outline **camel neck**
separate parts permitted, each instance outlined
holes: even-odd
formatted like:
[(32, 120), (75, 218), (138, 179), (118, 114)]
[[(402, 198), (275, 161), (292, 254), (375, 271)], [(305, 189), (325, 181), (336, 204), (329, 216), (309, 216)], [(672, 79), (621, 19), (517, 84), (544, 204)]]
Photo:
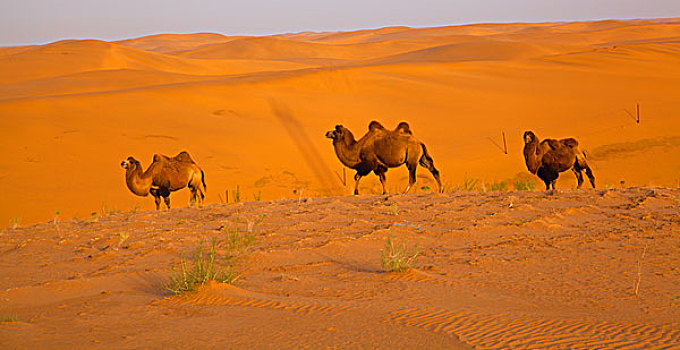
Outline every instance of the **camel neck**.
[(526, 163), (528, 169), (531, 173), (536, 174), (540, 165), (539, 163), (538, 150), (538, 144), (537, 140), (535, 140), (525, 145), (524, 151), (524, 155)]
[(147, 174), (142, 173), (142, 167), (140, 163), (132, 170), (128, 170), (126, 173), (126, 183), (129, 189), (135, 194), (139, 196), (145, 196), (149, 194), (151, 188), (152, 182), (152, 176), (146, 176)]
[(333, 144), (336, 154), (338, 158), (345, 166), (352, 167), (359, 163), (359, 154), (360, 148), (357, 142), (350, 134), (342, 138), (333, 140)]

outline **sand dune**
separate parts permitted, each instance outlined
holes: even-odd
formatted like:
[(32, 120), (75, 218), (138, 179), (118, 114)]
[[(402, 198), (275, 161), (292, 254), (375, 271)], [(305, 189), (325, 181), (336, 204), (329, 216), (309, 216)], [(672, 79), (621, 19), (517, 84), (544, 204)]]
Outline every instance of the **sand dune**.
[[(518, 174), (527, 174), (521, 154), (521, 133), (530, 128), (541, 137), (578, 137), (586, 151), (593, 153), (620, 144), (642, 145), (634, 152), (609, 153), (606, 157), (592, 160), (599, 186), (678, 185), (680, 149), (675, 143), (661, 141), (679, 136), (680, 123), (676, 117), (680, 69), (680, 23), (673, 19), (574, 23), (490, 24), (429, 28), (394, 27), (343, 33), (304, 33), (266, 37), (227, 37), (215, 34), (157, 35), (111, 43), (93, 40), (65, 41), (39, 46), (0, 49), (0, 107), (2, 134), (0, 145), (7, 157), (2, 170), (0, 220), (5, 226), (16, 220), (22, 224), (51, 219), (58, 210), (63, 217), (84, 216), (95, 211), (153, 207), (152, 199), (133, 197), (125, 187), (119, 161), (132, 154), (147, 165), (154, 153), (174, 154), (187, 149), (207, 172), (208, 203), (218, 202), (238, 188), (242, 199), (274, 199), (294, 197), (299, 190), (315, 195), (350, 193), (350, 189), (341, 185), (342, 169), (323, 133), (340, 122), (359, 135), (373, 118), (392, 128), (403, 119), (409, 121), (417, 136), (427, 144), (450, 189), (470, 178), (476, 178), (487, 189), (503, 180), (510, 189)], [(406, 169), (395, 169), (388, 174), (391, 191), (405, 187)], [(362, 182), (364, 193), (379, 190), (378, 180), (370, 176)], [(564, 174), (557, 185), (563, 188), (574, 187), (573, 175)], [(185, 205), (189, 196), (182, 192), (172, 196), (174, 204)], [(432, 178), (422, 175), (418, 188), (433, 188)], [(635, 124), (636, 103), (641, 105), (642, 123)], [(506, 134), (509, 155), (502, 152), (502, 131)], [(275, 113), (283, 108), (285, 117)], [(650, 142), (659, 146), (641, 147)]]
[[(147, 165), (154, 153), (174, 154), (187, 149), (207, 172), (208, 203), (214, 203), (239, 188), (242, 199), (275, 199), (295, 197), (302, 188), (308, 194), (350, 193), (337, 178), (343, 171), (323, 133), (340, 122), (359, 135), (373, 118), (392, 128), (401, 120), (409, 121), (417, 136), (427, 144), (449, 188), (475, 177), (487, 189), (495, 182), (505, 181), (509, 188), (518, 174), (526, 174), (521, 153), (523, 130), (532, 129), (541, 137), (578, 137), (587, 152), (623, 143), (656, 142), (678, 136), (677, 104), (680, 58), (680, 23), (674, 19), (572, 23), (490, 24), (428, 28), (394, 27), (343, 33), (303, 33), (265, 37), (228, 37), (216, 34), (158, 35), (110, 43), (92, 40), (56, 42), (48, 45), (0, 49), (0, 111), (3, 134), (0, 145), (7, 157), (2, 169), (0, 222), (18, 221), (22, 224), (51, 219), (58, 210), (63, 217), (85, 216), (94, 211), (153, 207), (152, 199), (133, 197), (124, 186), (119, 161), (132, 154)], [(678, 186), (680, 149), (673, 142), (593, 160), (599, 186), (659, 185)], [(395, 169), (388, 176), (392, 191), (405, 187), (406, 169)], [(379, 183), (372, 176), (361, 182), (365, 192), (378, 191)], [(563, 188), (574, 187), (573, 175), (564, 174), (557, 185)], [(181, 191), (172, 197), (175, 204), (184, 206), (189, 196)], [(432, 187), (432, 179), (423, 175), (417, 188)], [(642, 121), (638, 126), (634, 116), (637, 102), (641, 105)], [(272, 106), (284, 106), (286, 117), (277, 116)], [(502, 131), (506, 136), (509, 155), (502, 152)]]

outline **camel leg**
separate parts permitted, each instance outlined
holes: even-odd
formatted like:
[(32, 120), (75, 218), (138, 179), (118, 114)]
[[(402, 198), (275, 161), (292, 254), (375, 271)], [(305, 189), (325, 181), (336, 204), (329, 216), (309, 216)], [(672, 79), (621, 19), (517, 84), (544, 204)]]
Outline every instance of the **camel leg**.
[(588, 178), (593, 188), (595, 188), (595, 179), (591, 169), (590, 168), (587, 163), (585, 153), (581, 152), (581, 156), (577, 155), (576, 164), (579, 168), (579, 169), (584, 170), (586, 171), (586, 175)]
[(197, 190), (195, 187), (191, 187), (190, 189), (191, 191), (191, 195), (190, 199), (189, 206), (197, 206), (198, 202), (198, 197)]
[(169, 195), (164, 197), (163, 198), (168, 210), (171, 208), (170, 205), (170, 200)]
[(382, 194), (384, 195), (388, 194), (387, 190), (386, 189), (386, 179), (385, 172), (381, 169), (379, 170), (375, 170), (374, 173), (379, 177), (382, 187), (383, 191)]
[(419, 164), (429, 170), (438, 184), (439, 193), (443, 193), (443, 188), (441, 183), (439, 171), (436, 169), (431, 158), (423, 156), (419, 161)]
[(408, 193), (411, 187), (415, 184), (416, 180), (416, 165), (411, 165), (407, 164), (407, 165), (409, 172), (409, 183), (407, 187), (404, 191), (404, 194)]
[(584, 181), (582, 171), (578, 166), (576, 166), (572, 168), (572, 170), (576, 176), (577, 180), (577, 189), (579, 189), (581, 188)]
[(157, 190), (151, 188), (150, 193), (154, 198), (155, 203), (156, 207), (156, 211), (160, 209), (161, 198)]
[(356, 173), (354, 177), (355, 180), (355, 184), (354, 195), (358, 195), (359, 193), (358, 191), (359, 181), (361, 177), (362, 176), (358, 174), (360, 173)]
[(585, 169), (586, 173), (587, 176), (593, 188), (596, 188), (595, 183), (595, 179), (593, 174), (590, 168), (586, 165)]

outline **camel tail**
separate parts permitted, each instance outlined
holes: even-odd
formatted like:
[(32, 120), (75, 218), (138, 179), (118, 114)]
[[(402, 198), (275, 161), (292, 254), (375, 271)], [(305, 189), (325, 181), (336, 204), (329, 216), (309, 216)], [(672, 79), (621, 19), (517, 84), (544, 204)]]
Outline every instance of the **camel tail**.
[(443, 189), (441, 184), (440, 175), (439, 171), (435, 168), (433, 159), (429, 153), (424, 143), (420, 143), (423, 152), (419, 160), (419, 164), (427, 169), (431, 172), (437, 183), (439, 188), (439, 192), (442, 192)]
[(203, 185), (203, 192), (207, 192), (207, 186), (205, 180), (205, 175), (203, 170), (201, 168), (201, 181)]

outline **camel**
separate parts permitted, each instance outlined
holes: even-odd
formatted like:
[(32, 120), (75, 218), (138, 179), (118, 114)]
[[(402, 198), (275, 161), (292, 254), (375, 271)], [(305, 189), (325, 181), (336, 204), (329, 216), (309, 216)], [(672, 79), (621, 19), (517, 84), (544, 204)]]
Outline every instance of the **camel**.
[(568, 138), (559, 140), (553, 139), (547, 139), (540, 141), (532, 131), (526, 131), (524, 134), (525, 147), (523, 152), (528, 170), (533, 174), (538, 176), (546, 185), (546, 190), (555, 189), (555, 184), (560, 172), (563, 172), (571, 169), (576, 176), (578, 183), (577, 188), (580, 189), (584, 181), (582, 173), (584, 169), (593, 188), (595, 188), (595, 179), (593, 174), (586, 161), (586, 154), (579, 147), (578, 141), (573, 138)]
[(174, 157), (169, 157), (155, 153), (152, 164), (144, 172), (140, 162), (131, 156), (121, 162), (121, 166), (126, 170), (126, 182), (127, 186), (132, 193), (139, 196), (146, 196), (150, 194), (154, 197), (157, 211), (159, 210), (162, 196), (168, 209), (170, 209), (170, 201), (169, 197), (170, 193), (181, 189), (185, 187), (189, 187), (191, 191), (191, 197), (189, 205), (195, 204), (202, 205), (206, 190), (205, 178), (203, 170), (194, 162), (185, 150)]
[(416, 169), (418, 164), (428, 169), (434, 177), (441, 193), (442, 189), (439, 172), (434, 166), (433, 161), (424, 144), (414, 137), (407, 122), (401, 122), (394, 131), (388, 130), (376, 120), (369, 123), (367, 134), (357, 141), (350, 130), (338, 124), (334, 130), (327, 132), (325, 136), (333, 140), (333, 145), (337, 156), (342, 164), (352, 169), (356, 170), (354, 195), (358, 195), (359, 180), (371, 172), (375, 173), (379, 178), (383, 189), (383, 194), (387, 194), (385, 174), (389, 168), (399, 167), (405, 163), (409, 172), (409, 183), (403, 193), (407, 193), (416, 181)]

